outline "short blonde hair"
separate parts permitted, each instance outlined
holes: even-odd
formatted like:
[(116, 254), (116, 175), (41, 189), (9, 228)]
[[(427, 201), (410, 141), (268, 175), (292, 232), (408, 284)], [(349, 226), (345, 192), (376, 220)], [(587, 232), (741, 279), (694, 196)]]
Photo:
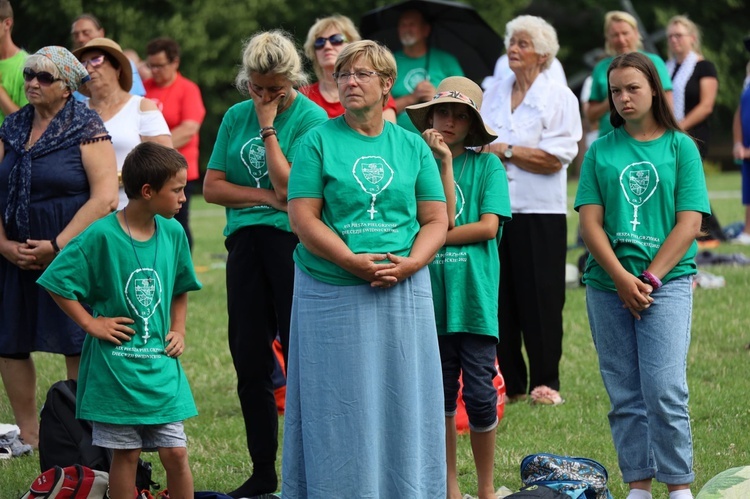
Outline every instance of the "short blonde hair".
[(609, 55), (616, 55), (616, 52), (609, 42), (608, 35), (608, 31), (611, 25), (616, 22), (624, 22), (630, 25), (638, 35), (637, 49), (642, 51), (643, 47), (642, 38), (636, 18), (627, 12), (621, 11), (610, 11), (605, 15), (604, 26), (605, 52)]
[(546, 55), (547, 59), (543, 65), (542, 70), (546, 70), (550, 67), (560, 48), (557, 36), (556, 31), (550, 24), (540, 17), (528, 15), (523, 15), (515, 18), (506, 24), (506, 29), (504, 42), (507, 50), (511, 39), (518, 32), (523, 32), (528, 33), (531, 38), (534, 48), (535, 53), (539, 55)]
[[(337, 58), (334, 68), (334, 72), (340, 72), (342, 68), (351, 67), (357, 59), (362, 58), (372, 66), (374, 70), (378, 72), (382, 87), (389, 77), (394, 83), (397, 75), (397, 66), (394, 56), (388, 48), (372, 40), (362, 40), (350, 44), (344, 48)], [(388, 94), (385, 94), (383, 101), (383, 105), (388, 101)]]
[(285, 77), (296, 87), (306, 84), (308, 79), (303, 69), (301, 57), (290, 35), (282, 30), (273, 30), (265, 32), (260, 32), (251, 37), (243, 46), (242, 64), (234, 83), (238, 90), (245, 95), (249, 94), (248, 87), (250, 79), (250, 73), (269, 74), (277, 74)]
[(56, 64), (49, 58), (40, 54), (32, 54), (26, 57), (24, 64), (24, 68), (28, 68), (36, 72), (45, 71), (50, 73), (55, 78), (60, 80), (53, 83), (58, 85), (62, 88), (69, 88), (68, 83), (62, 76), (62, 75)]
[(667, 24), (667, 28), (673, 25), (681, 25), (685, 27), (689, 35), (694, 36), (694, 42), (692, 48), (695, 52), (702, 55), (701, 46), (701, 35), (700, 30), (696, 24), (685, 15), (676, 15), (669, 20)]
[(324, 32), (332, 28), (340, 32), (345, 37), (345, 43), (349, 43), (361, 40), (361, 37), (352, 20), (346, 16), (337, 14), (335, 15), (317, 19), (308, 32), (306, 40), (303, 47), (306, 57), (311, 61), (313, 68), (318, 80), (323, 79), (323, 69), (318, 62), (314, 45), (315, 40)]

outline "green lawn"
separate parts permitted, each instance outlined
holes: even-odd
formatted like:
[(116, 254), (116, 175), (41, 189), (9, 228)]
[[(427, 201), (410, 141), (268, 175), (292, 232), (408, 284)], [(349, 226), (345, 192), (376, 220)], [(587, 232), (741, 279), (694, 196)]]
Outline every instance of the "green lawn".
[[(241, 483), (250, 473), (241, 414), (235, 391), (235, 377), (226, 341), (226, 323), (223, 257), (225, 253), (221, 232), (224, 222), (224, 210), (195, 197), (192, 208), (192, 225), (196, 244), (194, 258), (204, 289), (191, 295), (188, 325), (188, 349), (183, 359), (201, 413), (186, 423), (196, 490), (228, 491)], [(697, 289), (695, 293), (692, 347), (689, 356), (689, 379), (691, 391), (691, 411), (694, 436), (696, 480), (694, 494), (710, 477), (727, 468), (750, 464), (750, 450), (745, 432), (750, 410), (746, 395), (750, 334), (747, 293), (750, 288), (750, 267), (713, 267), (704, 269), (726, 277), (726, 287), (719, 289)], [(610, 472), (612, 492), (616, 498), (624, 498), (627, 493), (620, 477), (606, 417), (609, 406), (599, 375), (584, 308), (584, 290), (580, 288), (568, 290), (565, 314), (565, 343), (561, 368), (564, 405), (556, 407), (538, 407), (518, 403), (507, 407), (497, 433), (496, 486), (520, 487), (519, 464), (525, 455), (538, 451), (585, 456), (601, 461)], [(743, 220), (744, 211), (739, 199), (740, 174), (726, 173), (708, 176), (713, 205), (722, 224)], [(0, 499), (12, 499), (20, 496), (39, 472), (38, 458), (34, 456), (0, 462)], [(36, 354), (40, 407), (47, 387), (64, 375), (63, 358), (55, 355)], [(459, 458), (463, 492), (476, 494), (475, 477), (468, 437), (460, 437)], [(4, 391), (0, 387), (0, 422), (11, 423), (13, 419)], [(750, 248), (725, 244), (715, 251), (750, 255)], [(164, 483), (164, 476), (155, 453), (145, 458), (155, 463), (155, 480)], [(577, 216), (570, 210), (570, 241), (574, 243)], [(667, 498), (666, 488), (656, 484), (654, 498)], [(583, 250), (570, 250), (570, 261), (574, 262)], [(571, 203), (576, 185), (570, 184)]]

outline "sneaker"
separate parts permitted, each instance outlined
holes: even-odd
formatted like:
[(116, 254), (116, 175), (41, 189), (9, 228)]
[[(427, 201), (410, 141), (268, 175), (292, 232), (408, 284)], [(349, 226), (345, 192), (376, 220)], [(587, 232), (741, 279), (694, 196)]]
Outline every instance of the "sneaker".
[(733, 239), (730, 241), (736, 244), (746, 245), (750, 245), (750, 234), (746, 232), (743, 231)]

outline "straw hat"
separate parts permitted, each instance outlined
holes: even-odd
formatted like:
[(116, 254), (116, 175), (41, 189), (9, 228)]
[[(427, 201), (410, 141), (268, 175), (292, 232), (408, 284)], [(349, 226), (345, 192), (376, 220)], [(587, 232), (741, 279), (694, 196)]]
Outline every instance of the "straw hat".
[[(93, 50), (98, 50), (106, 54), (117, 61), (120, 67), (119, 84), (122, 89), (127, 92), (132, 88), (132, 70), (130, 61), (124, 54), (119, 44), (112, 40), (107, 38), (100, 37), (92, 39), (83, 46), (73, 51), (73, 54), (80, 60), (84, 53)], [(78, 90), (85, 96), (90, 97), (90, 91), (85, 84)]]
[(432, 126), (426, 122), (431, 106), (443, 103), (455, 103), (467, 105), (474, 115), (476, 122), (481, 125), (467, 135), (464, 143), (465, 147), (475, 147), (485, 145), (494, 141), (497, 137), (496, 133), (483, 122), (480, 112), (483, 96), (481, 88), (475, 83), (467, 78), (457, 76), (443, 79), (437, 88), (437, 92), (432, 101), (405, 107), (406, 111), (414, 125), (420, 132)]

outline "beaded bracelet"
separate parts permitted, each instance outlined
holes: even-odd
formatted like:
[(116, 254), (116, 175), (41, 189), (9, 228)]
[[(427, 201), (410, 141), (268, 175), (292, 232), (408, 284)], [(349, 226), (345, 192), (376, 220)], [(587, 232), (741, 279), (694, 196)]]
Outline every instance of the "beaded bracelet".
[(660, 279), (650, 272), (648, 271), (643, 271), (639, 277), (640, 281), (650, 284), (654, 290), (658, 290), (663, 285)]

